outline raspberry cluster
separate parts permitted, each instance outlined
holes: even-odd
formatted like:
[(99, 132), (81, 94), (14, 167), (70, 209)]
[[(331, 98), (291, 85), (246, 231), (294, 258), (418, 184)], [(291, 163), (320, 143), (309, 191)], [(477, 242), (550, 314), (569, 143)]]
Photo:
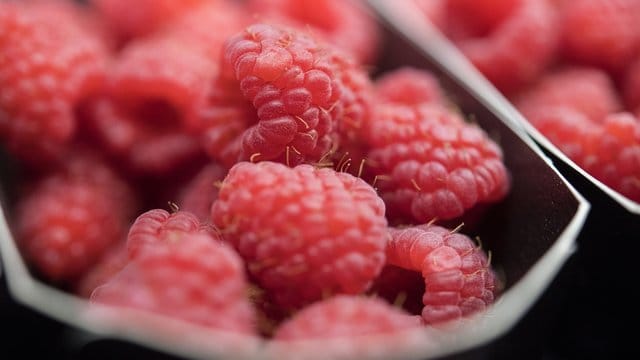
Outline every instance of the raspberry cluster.
[[(443, 0), (437, 11), (425, 11), (426, 16), (447, 35), (491, 82), (508, 97), (537, 129), (579, 166), (605, 184), (633, 201), (640, 202), (640, 161), (637, 150), (640, 144), (636, 129), (640, 124), (640, 32), (635, 25), (640, 19), (640, 2), (633, 0), (577, 0), (573, 1), (527, 0), (496, 0), (489, 3), (464, 0)], [(423, 1), (415, 0), (423, 9)]]
[[(442, 226), (460, 221), (469, 211), (498, 202), (507, 196), (511, 183), (499, 143), (455, 110), (435, 76), (424, 69), (407, 67), (372, 76), (366, 65), (373, 64), (380, 41), (378, 25), (357, 2), (272, 0), (234, 1), (141, 1), (134, 7), (124, 0), (85, 1), (0, 1), (0, 144), (19, 169), (21, 189), (8, 213), (17, 245), (35, 277), (88, 300), (92, 309), (134, 309), (205, 327), (282, 342), (395, 333), (461, 319), (484, 312), (499, 294), (500, 284), (484, 252), (466, 236)], [(628, 134), (628, 118), (616, 117), (607, 122), (610, 133)], [(616, 158), (622, 166), (630, 166), (634, 153)], [(627, 136), (618, 143), (611, 139), (606, 146), (621, 148), (631, 140)], [(593, 106), (589, 113), (606, 108)], [(606, 97), (596, 90), (593, 97)]]

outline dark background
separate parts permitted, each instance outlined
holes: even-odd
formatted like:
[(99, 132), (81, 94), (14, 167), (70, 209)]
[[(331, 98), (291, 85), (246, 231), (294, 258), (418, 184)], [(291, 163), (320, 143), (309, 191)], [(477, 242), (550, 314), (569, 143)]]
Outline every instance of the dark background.
[[(578, 250), (568, 261), (547, 290), (526, 315), (509, 333), (486, 345), (446, 359), (585, 359), (640, 358), (639, 344), (634, 343), (637, 332), (638, 308), (640, 303), (635, 295), (639, 283), (636, 271), (640, 258), (635, 250), (640, 232), (640, 216), (631, 214), (582, 178), (559, 165), (567, 176), (590, 201), (593, 207), (578, 240)], [(42, 356), (71, 359), (176, 359), (129, 344), (113, 341), (85, 342), (83, 336), (76, 331), (16, 304), (9, 296), (3, 279), (0, 291), (0, 321), (3, 327), (2, 354), (20, 354), (21, 358)]]

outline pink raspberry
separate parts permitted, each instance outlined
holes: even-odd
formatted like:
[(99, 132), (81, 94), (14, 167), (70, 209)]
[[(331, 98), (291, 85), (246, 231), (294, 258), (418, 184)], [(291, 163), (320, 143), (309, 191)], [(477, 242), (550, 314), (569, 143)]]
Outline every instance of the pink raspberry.
[(81, 99), (88, 96), (100, 86), (104, 76), (108, 51), (99, 38), (85, 28), (71, 5), (41, 2), (0, 2), (0, 100), (0, 143), (14, 156), (33, 165), (48, 165), (51, 161), (59, 159), (73, 139), (77, 125), (73, 110)]
[(218, 186), (227, 174), (227, 170), (214, 163), (211, 163), (202, 168), (182, 189), (180, 192), (177, 203), (181, 210), (192, 213), (197, 216), (202, 223), (210, 221), (211, 206), (218, 196)]
[(106, 283), (123, 269), (127, 264), (129, 260), (127, 249), (124, 242), (114, 246), (107, 252), (103, 255), (101, 259), (86, 272), (75, 286), (75, 293), (84, 298), (90, 298), (91, 295), (96, 288)]
[(640, 50), (640, 33), (637, 29), (637, 24), (640, 19), (640, 4), (635, 0), (576, 0), (564, 2), (561, 7), (562, 45), (563, 55), (571, 61), (575, 61), (604, 68), (609, 70), (616, 71), (623, 69)]
[(156, 242), (155, 246), (145, 248), (119, 273), (105, 284), (97, 288), (91, 296), (91, 302), (110, 306), (130, 308), (151, 312), (207, 327), (246, 334), (254, 334), (255, 313), (246, 296), (247, 286), (242, 260), (233, 250), (205, 234), (186, 234), (175, 241)]
[(383, 101), (388, 102), (406, 105), (417, 105), (425, 103), (432, 103), (443, 104), (445, 100), (444, 93), (440, 86), (438, 79), (429, 71), (411, 67), (403, 67), (398, 69), (385, 72), (383, 75), (377, 78), (375, 84), (377, 97)]
[(388, 304), (380, 299), (345, 295), (338, 295), (331, 298), (314, 303), (303, 309), (280, 326), (274, 335), (274, 340), (285, 341), (308, 340), (320, 340), (340, 338), (348, 338), (366, 335), (373, 335), (386, 334), (420, 327), (422, 322), (413, 316)]
[(468, 37), (476, 37), (485, 36), (493, 31), (497, 28), (513, 14), (521, 4), (523, 0), (487, 0), (480, 2), (472, 0), (445, 0), (445, 11), (447, 16), (445, 30), (454, 40), (458, 40)]
[(466, 122), (458, 115), (438, 105), (403, 106), (386, 104), (378, 106), (365, 134), (371, 148), (368, 158), (372, 173), (376, 174), (375, 184), (386, 204), (388, 218), (402, 222), (427, 222), (435, 218), (445, 220), (459, 217), (477, 204), (495, 202), (505, 196), (509, 188), (509, 177), (503, 162), (501, 148), (478, 126)]
[(640, 57), (637, 57), (628, 67), (624, 73), (624, 76), (622, 82), (622, 95), (627, 109), (637, 114), (640, 109)]
[(177, 241), (190, 234), (205, 233), (212, 235), (214, 234), (212, 230), (203, 225), (195, 215), (186, 211), (178, 211), (170, 213), (162, 209), (152, 209), (140, 215), (130, 227), (127, 238), (127, 247), (130, 258), (136, 258), (147, 247), (153, 247), (160, 243)]
[(444, 29), (447, 21), (446, 0), (412, 0), (424, 16), (427, 19), (435, 26), (440, 29)]
[(336, 140), (336, 123), (344, 111), (344, 105), (341, 99), (344, 87), (339, 80), (339, 70), (336, 65), (336, 55), (333, 50), (322, 46), (313, 39), (298, 31), (284, 29), (262, 24), (255, 24), (228, 40), (224, 51), (223, 76), (236, 79), (243, 94), (256, 108), (259, 121), (248, 128), (242, 135), (242, 158), (254, 161), (267, 160), (277, 160), (292, 166), (305, 162), (317, 161), (327, 154)]
[(48, 280), (60, 283), (71, 283), (79, 279), (113, 245), (125, 237), (130, 213), (136, 208), (132, 191), (126, 183), (104, 163), (94, 158), (75, 158), (62, 165), (64, 167), (37, 180), (19, 200), (15, 212), (14, 226), (17, 243), (29, 265)]
[(387, 262), (398, 267), (421, 272), (424, 278), (425, 292), (422, 298), (423, 304), (422, 317), (427, 324), (434, 324), (454, 320), (484, 311), (494, 300), (498, 290), (498, 282), (485, 253), (469, 237), (439, 226), (428, 225), (405, 228), (390, 228), (391, 239), (387, 246)]
[(384, 262), (384, 248), (387, 236), (383, 202), (372, 188), (362, 180), (346, 173), (339, 173), (331, 169), (318, 169), (305, 164), (290, 168), (282, 164), (265, 161), (258, 163), (241, 162), (233, 167), (223, 182), (217, 199), (212, 208), (212, 222), (224, 235), (225, 240), (232, 244), (246, 261), (250, 273), (265, 290), (269, 292), (277, 304), (286, 308), (296, 308), (334, 293), (358, 294), (366, 290), (380, 271)]
[(597, 68), (575, 66), (558, 69), (543, 76), (534, 84), (517, 97), (514, 102), (520, 111), (526, 116), (534, 113), (545, 107), (554, 107), (561, 106), (573, 109), (583, 114), (594, 122), (602, 122), (607, 115), (613, 112), (620, 111), (622, 107), (618, 98), (618, 94), (613, 82), (607, 73)]
[(554, 58), (559, 40), (559, 31), (554, 7), (546, 0), (521, 0), (516, 8), (512, 10), (509, 16), (501, 22), (490, 32), (484, 36), (467, 38), (455, 41), (461, 50), (478, 69), (502, 92), (509, 94), (525, 85), (540, 76)]
[(274, 23), (282, 23), (297, 27), (313, 34), (354, 57), (359, 64), (374, 64), (376, 59), (381, 42), (381, 32), (379, 26), (364, 4), (358, 1), (344, 1), (322, 0), (309, 1), (287, 0), (250, 0), (248, 4), (249, 9), (261, 19), (273, 19)]

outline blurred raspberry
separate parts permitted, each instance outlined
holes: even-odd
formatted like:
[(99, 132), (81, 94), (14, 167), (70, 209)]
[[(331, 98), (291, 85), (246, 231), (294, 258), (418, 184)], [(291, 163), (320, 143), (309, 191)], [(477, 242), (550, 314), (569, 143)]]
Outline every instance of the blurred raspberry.
[(224, 179), (227, 173), (226, 169), (214, 163), (210, 163), (203, 168), (181, 189), (177, 203), (181, 210), (192, 213), (198, 217), (201, 222), (205, 223), (210, 221), (211, 206), (217, 198), (219, 189), (218, 186)]
[(417, 105), (425, 103), (434, 103), (443, 104), (445, 101), (444, 93), (440, 86), (438, 79), (429, 71), (411, 67), (404, 67), (386, 72), (376, 79), (375, 85), (377, 97), (382, 100), (388, 102), (406, 105)]

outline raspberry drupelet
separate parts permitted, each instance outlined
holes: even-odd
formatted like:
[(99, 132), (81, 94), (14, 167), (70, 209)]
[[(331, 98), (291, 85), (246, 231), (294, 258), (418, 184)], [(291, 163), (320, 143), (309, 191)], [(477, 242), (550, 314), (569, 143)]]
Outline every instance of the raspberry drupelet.
[(384, 204), (370, 185), (359, 178), (327, 168), (318, 169), (306, 164), (291, 168), (279, 163), (266, 161), (257, 163), (241, 162), (233, 167), (221, 185), (218, 197), (212, 207), (212, 222), (222, 232), (224, 239), (236, 248), (247, 264), (249, 272), (279, 305), (287, 309), (295, 309), (328, 295), (337, 293), (358, 294), (366, 290), (384, 265), (384, 249), (388, 235), (386, 229), (387, 222), (384, 216)]
[(407, 228), (389, 228), (391, 238), (387, 246), (387, 263), (406, 269), (421, 272), (425, 283), (425, 292), (422, 298), (423, 304), (422, 317), (426, 324), (435, 324), (458, 319), (483, 311), (493, 303), (498, 290), (498, 280), (484, 252), (467, 236), (439, 226), (431, 225), (421, 225)]

